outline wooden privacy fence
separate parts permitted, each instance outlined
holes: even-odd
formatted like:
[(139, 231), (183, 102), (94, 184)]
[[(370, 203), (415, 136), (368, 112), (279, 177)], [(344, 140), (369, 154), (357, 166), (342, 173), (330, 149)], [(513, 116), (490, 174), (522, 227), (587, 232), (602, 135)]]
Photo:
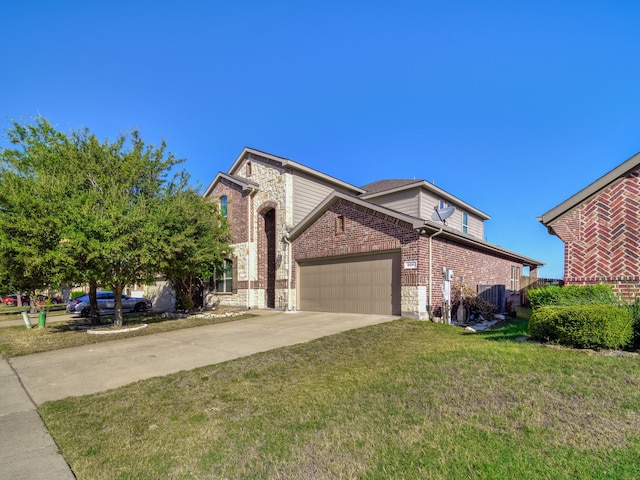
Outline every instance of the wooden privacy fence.
[(528, 290), (532, 288), (542, 288), (550, 285), (554, 285), (563, 286), (564, 281), (560, 279), (544, 278), (540, 278), (524, 276), (521, 276), (520, 302), (521, 306), (526, 307), (530, 307), (530, 304), (528, 296)]
[(479, 296), (488, 302), (496, 306), (496, 313), (505, 313), (506, 299), (506, 290), (505, 285), (488, 285), (480, 284), (477, 289)]

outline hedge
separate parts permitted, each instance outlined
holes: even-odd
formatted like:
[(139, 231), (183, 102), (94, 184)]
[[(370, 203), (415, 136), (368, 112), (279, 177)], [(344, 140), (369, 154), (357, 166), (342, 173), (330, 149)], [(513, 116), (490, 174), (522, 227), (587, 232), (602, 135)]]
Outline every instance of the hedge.
[(592, 304), (561, 307), (555, 306), (540, 307), (532, 312), (529, 323), (529, 334), (532, 339), (544, 341), (556, 341), (560, 344), (579, 348), (608, 349), (624, 348), (632, 344), (634, 338), (633, 317), (628, 308), (622, 308), (612, 305)]
[(533, 311), (540, 307), (553, 305), (562, 306), (593, 304), (616, 304), (617, 300), (614, 293), (612, 285), (604, 284), (598, 284), (594, 285), (587, 285), (549, 286), (541, 288), (533, 288), (528, 291), (528, 297)]

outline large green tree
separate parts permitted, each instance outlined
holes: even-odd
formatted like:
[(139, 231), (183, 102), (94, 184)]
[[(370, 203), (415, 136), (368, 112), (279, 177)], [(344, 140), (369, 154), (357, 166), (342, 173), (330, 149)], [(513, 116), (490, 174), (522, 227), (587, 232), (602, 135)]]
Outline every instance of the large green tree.
[(0, 280), (4, 289), (19, 292), (28, 292), (34, 298), (35, 291), (58, 284), (63, 276), (64, 260), (61, 255), (60, 244), (65, 218), (59, 206), (64, 203), (67, 192), (65, 172), (57, 171), (58, 167), (65, 167), (62, 155), (67, 138), (44, 121), (36, 126), (21, 126), (17, 124), (9, 132), (10, 143), (21, 144), (22, 149), (0, 149), (0, 237)]
[[(27, 279), (37, 279), (38, 288), (46, 278), (90, 285), (92, 294), (100, 286), (112, 288), (116, 299), (114, 324), (122, 325), (121, 295), (126, 285), (150, 282), (159, 275), (174, 277), (202, 272), (211, 267), (227, 248), (228, 235), (225, 222), (212, 204), (203, 199), (188, 184), (188, 173), (177, 168), (182, 161), (167, 152), (164, 142), (158, 147), (146, 145), (137, 131), (118, 136), (115, 141), (101, 141), (87, 129), (66, 134), (59, 132), (44, 118), (38, 118), (31, 125), (14, 123), (8, 137), (16, 148), (1, 150), (2, 165), (0, 175), (18, 179), (21, 189), (10, 199), (0, 198), (0, 242), (14, 235), (21, 236), (28, 252), (22, 263), (10, 268), (7, 262), (1, 262), (0, 271), (18, 283)], [(46, 229), (15, 219), (16, 210), (37, 201), (41, 202), (27, 218), (44, 220)]]
[(218, 205), (202, 197), (196, 190), (184, 188), (185, 178), (175, 191), (169, 191), (165, 199), (168, 206), (160, 221), (162, 236), (160, 243), (162, 249), (160, 270), (167, 276), (174, 288), (179, 308), (188, 309), (192, 307), (194, 297), (202, 296), (202, 286), (220, 267), (229, 252), (228, 244), (230, 240), (226, 219), (219, 214)]

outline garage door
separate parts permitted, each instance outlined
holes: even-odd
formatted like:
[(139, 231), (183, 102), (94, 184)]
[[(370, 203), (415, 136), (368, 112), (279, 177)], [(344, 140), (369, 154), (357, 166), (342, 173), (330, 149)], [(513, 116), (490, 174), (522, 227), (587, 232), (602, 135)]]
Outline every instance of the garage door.
[(353, 257), (344, 257), (300, 262), (299, 289), (300, 310), (315, 311), (401, 315), (400, 287), (401, 283), (400, 252)]

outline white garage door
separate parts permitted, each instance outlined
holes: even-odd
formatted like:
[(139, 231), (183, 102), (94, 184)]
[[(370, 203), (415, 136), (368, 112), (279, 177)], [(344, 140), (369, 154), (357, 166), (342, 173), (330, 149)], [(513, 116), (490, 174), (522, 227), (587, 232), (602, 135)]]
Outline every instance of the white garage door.
[(390, 252), (373, 255), (313, 260), (300, 263), (299, 284), (299, 300), (300, 310), (315, 311), (401, 315), (400, 287), (401, 283), (400, 252)]

